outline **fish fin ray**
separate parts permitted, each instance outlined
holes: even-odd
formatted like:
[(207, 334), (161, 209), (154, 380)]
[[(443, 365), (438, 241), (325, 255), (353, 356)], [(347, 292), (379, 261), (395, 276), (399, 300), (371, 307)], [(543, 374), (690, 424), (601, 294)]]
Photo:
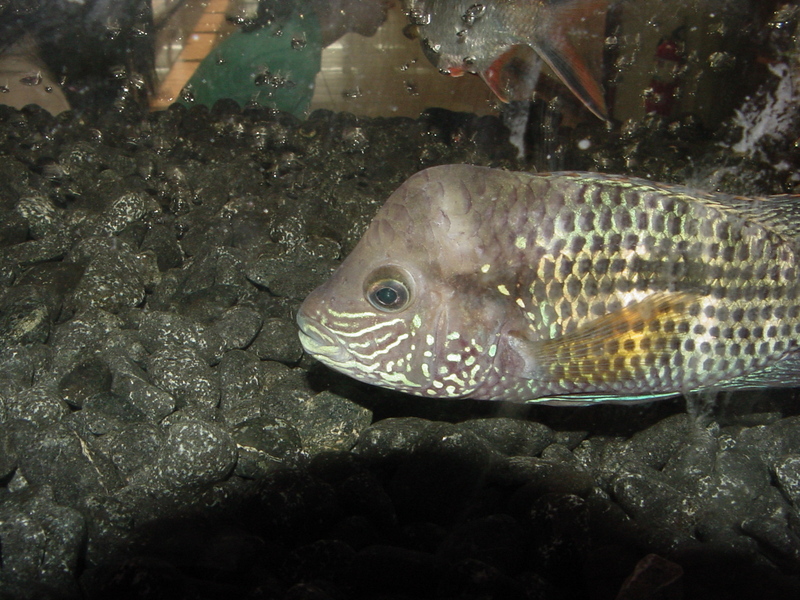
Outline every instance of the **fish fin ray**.
[(607, 109), (602, 88), (590, 71), (585, 62), (567, 39), (564, 24), (587, 23), (593, 18), (606, 15), (609, 0), (549, 0), (548, 6), (555, 14), (552, 22), (562, 24), (561, 30), (549, 31), (533, 43), (536, 51), (561, 80), (581, 101), (591, 112), (603, 120), (608, 121)]
[(800, 195), (776, 195), (763, 197), (751, 198), (730, 197), (725, 204), (732, 207), (745, 218), (759, 224), (783, 237), (796, 240), (800, 238)]
[(608, 117), (603, 91), (583, 60), (571, 44), (563, 36), (553, 35), (534, 41), (534, 48), (537, 52), (559, 78), (587, 108), (600, 119), (607, 121)]
[(582, 394), (570, 394), (547, 396), (540, 397), (526, 401), (526, 404), (544, 404), (554, 406), (585, 406), (597, 404), (637, 404), (678, 397), (682, 393), (675, 391), (667, 392), (625, 395), (617, 394), (588, 393)]
[(800, 350), (795, 350), (773, 364), (763, 369), (742, 376), (719, 382), (713, 385), (713, 389), (723, 391), (732, 391), (767, 388), (787, 388), (800, 387)]
[(502, 102), (530, 100), (535, 89), (540, 75), (542, 60), (534, 49), (526, 44), (519, 44), (512, 47), (495, 60), (480, 76), (488, 86)]

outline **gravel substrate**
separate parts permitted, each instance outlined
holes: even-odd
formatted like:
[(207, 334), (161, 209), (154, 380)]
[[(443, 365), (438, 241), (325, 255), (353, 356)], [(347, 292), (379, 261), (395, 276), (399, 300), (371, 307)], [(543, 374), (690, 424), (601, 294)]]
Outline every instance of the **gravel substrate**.
[[(319, 112), (305, 122), (221, 103), (214, 110), (174, 108), (154, 115), (113, 114), (91, 123), (68, 113), (56, 119), (32, 107), (19, 111), (0, 109), (0, 599), (78, 598), (375, 599), (433, 598), (642, 600), (646, 599), (800, 598), (800, 400), (796, 391), (704, 399), (630, 407), (555, 408), (414, 399), (359, 385), (303, 357), (292, 316), (305, 295), (324, 280), (353, 246), (382, 202), (406, 178), (424, 167), (455, 162), (521, 169), (497, 119), (433, 111), (419, 119), (373, 119)], [(601, 128), (567, 133), (542, 155), (564, 167), (626, 172), (675, 181), (720, 149), (691, 145), (692, 125), (650, 123), (615, 139)], [(716, 171), (719, 186), (745, 180), (762, 191), (780, 191), (773, 175), (744, 164)]]

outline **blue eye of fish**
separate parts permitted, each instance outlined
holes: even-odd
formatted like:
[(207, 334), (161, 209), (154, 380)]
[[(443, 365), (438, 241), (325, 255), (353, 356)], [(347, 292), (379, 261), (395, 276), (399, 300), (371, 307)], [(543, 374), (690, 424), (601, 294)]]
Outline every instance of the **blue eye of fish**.
[(406, 307), (410, 297), (408, 289), (402, 281), (395, 279), (381, 279), (371, 284), (367, 290), (367, 298), (373, 307), (383, 312), (396, 312)]

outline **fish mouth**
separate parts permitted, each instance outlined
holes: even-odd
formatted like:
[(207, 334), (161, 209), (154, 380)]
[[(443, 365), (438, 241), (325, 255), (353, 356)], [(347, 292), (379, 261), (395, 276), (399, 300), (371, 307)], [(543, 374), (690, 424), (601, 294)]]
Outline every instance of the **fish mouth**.
[(296, 319), (299, 329), (298, 335), (302, 346), (306, 352), (318, 360), (335, 368), (350, 361), (350, 353), (345, 347), (338, 343), (328, 329), (316, 321), (298, 313)]

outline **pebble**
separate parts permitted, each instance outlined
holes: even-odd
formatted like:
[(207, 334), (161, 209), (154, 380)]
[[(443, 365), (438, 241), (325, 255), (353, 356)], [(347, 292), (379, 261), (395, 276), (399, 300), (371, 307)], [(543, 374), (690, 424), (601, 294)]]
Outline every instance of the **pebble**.
[(26, 447), (26, 452), (19, 454), (19, 470), (31, 486), (51, 485), (55, 500), (60, 503), (78, 505), (83, 497), (92, 494), (107, 494), (121, 487), (122, 483), (113, 462), (87, 437), (83, 437), (64, 423), (53, 423), (46, 427), (35, 431), (25, 431), (16, 436), (16, 447)]
[[(60, 504), (55, 498), (51, 487), (45, 485), (39, 488), (18, 492), (0, 504), (0, 537), (3, 541), (2, 582), (14, 583), (23, 587), (26, 583), (31, 586), (24, 595), (6, 596), (10, 598), (35, 597), (37, 591), (42, 593), (47, 589), (59, 591), (58, 597), (79, 597), (80, 591), (75, 577), (86, 538), (86, 522), (81, 513), (74, 508)], [(13, 594), (12, 590), (3, 593)], [(50, 595), (38, 597), (55, 597)]]
[(302, 447), (301, 437), (296, 428), (289, 422), (283, 419), (264, 416), (259, 416), (245, 421), (235, 426), (232, 431), (232, 436), (238, 451), (238, 458), (235, 469), (237, 475), (248, 478), (259, 478), (280, 467), (290, 465), (298, 458)]
[(271, 318), (265, 320), (258, 335), (252, 345), (252, 350), (260, 359), (280, 362), (291, 365), (298, 363), (303, 355), (303, 349), (297, 334), (297, 326), (289, 320), (280, 318)]
[(217, 373), (211, 368), (198, 352), (190, 347), (169, 347), (152, 353), (147, 360), (147, 370), (151, 378), (153, 385), (165, 391), (175, 398), (177, 408), (189, 405), (197, 405), (208, 408), (215, 408), (219, 405), (220, 391)]
[(185, 421), (169, 426), (167, 438), (161, 447), (155, 463), (156, 472), (166, 485), (173, 487), (208, 485), (222, 480), (229, 475), (235, 465), (237, 457), (236, 443), (230, 434), (218, 427), (203, 422)]

